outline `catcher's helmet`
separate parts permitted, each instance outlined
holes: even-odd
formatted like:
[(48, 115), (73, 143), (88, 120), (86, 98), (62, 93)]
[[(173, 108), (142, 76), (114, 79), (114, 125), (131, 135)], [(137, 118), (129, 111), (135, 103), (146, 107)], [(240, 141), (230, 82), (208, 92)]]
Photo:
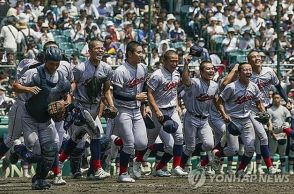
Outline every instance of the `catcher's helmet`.
[(62, 54), (59, 48), (53, 47), (48, 47), (45, 52), (45, 60), (48, 61), (61, 61), (62, 57)]

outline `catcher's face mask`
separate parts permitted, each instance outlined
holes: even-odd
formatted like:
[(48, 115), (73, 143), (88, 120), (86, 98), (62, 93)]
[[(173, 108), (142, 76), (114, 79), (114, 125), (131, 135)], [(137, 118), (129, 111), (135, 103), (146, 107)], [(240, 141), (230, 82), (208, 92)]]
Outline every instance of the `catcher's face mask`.
[(45, 67), (49, 74), (54, 74), (57, 70), (60, 64), (60, 61), (46, 61), (45, 63)]

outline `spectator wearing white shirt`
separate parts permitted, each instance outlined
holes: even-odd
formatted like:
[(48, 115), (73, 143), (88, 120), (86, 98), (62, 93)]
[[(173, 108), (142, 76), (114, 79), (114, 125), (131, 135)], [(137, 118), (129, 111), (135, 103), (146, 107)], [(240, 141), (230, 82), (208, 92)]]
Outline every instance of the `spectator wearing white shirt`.
[(15, 23), (15, 21), (14, 16), (10, 16), (7, 21), (8, 22), (7, 25), (2, 27), (0, 34), (0, 38), (3, 38), (3, 46), (5, 50), (5, 51), (10, 50), (12, 50), (15, 54), (17, 50), (17, 44), (18, 30), (14, 27)]
[(260, 12), (257, 8), (254, 12), (254, 14), (252, 20), (252, 25), (254, 32), (260, 31), (259, 30), (261, 26), (265, 27), (265, 20), (262, 18), (260, 16), (261, 13)]
[(106, 2), (108, 1), (104, 0), (100, 0), (99, 3), (99, 7), (98, 5), (97, 10), (98, 12), (100, 17), (109, 17), (113, 16), (113, 10), (111, 5)]
[(228, 52), (233, 51), (238, 49), (238, 40), (236, 36), (235, 37), (235, 32), (234, 28), (229, 28), (227, 33), (227, 37), (223, 40), (222, 44), (223, 46), (224, 52)]
[(186, 36), (185, 32), (180, 26), (180, 25), (179, 21), (175, 21), (174, 24), (175, 28), (173, 29), (169, 32), (169, 36), (172, 42), (183, 42), (185, 40)]
[(50, 41), (54, 41), (54, 39), (53, 35), (49, 30), (49, 26), (47, 22), (44, 22), (41, 26), (41, 31), (38, 33), (40, 33), (39, 37), (40, 35), (40, 40), (42, 45), (43, 45), (47, 42)]
[(210, 23), (208, 27), (207, 26), (207, 30), (208, 34), (212, 37), (210, 38), (213, 39), (218, 36), (223, 35), (224, 33), (223, 27), (220, 25), (218, 25), (218, 23), (217, 18), (213, 16), (213, 17), (210, 18)]
[(243, 11), (239, 11), (236, 18), (235, 19), (235, 24), (239, 26), (240, 30), (245, 24), (246, 26), (246, 21), (244, 17), (244, 12)]
[(71, 30), (71, 38), (73, 42), (79, 42), (86, 41), (86, 31), (83, 29), (80, 21), (76, 21), (75, 24), (74, 28), (72, 29)]
[(69, 14), (70, 17), (72, 18), (78, 16), (78, 10), (76, 6), (74, 5), (73, 4), (72, 0), (66, 0), (65, 4), (65, 8), (68, 10)]
[(39, 4), (41, 3), (40, 0), (34, 0), (32, 6), (32, 13), (36, 16), (35, 20), (36, 19), (40, 16), (43, 15), (43, 11), (44, 7)]
[(168, 14), (167, 17), (166, 22), (164, 22), (164, 31), (167, 33), (171, 32), (169, 31), (175, 28), (174, 26), (174, 22), (176, 19), (174, 15), (172, 14)]
[(97, 19), (99, 18), (99, 14), (97, 8), (95, 6), (92, 2), (92, 0), (85, 0), (85, 3), (81, 5), (81, 9), (85, 9), (87, 13), (87, 15), (92, 15), (96, 18), (94, 19)]

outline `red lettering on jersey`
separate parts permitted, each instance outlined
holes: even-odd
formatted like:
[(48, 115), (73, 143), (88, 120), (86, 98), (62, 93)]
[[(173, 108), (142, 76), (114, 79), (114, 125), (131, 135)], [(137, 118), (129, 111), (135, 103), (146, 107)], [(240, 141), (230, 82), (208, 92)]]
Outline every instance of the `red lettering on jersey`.
[(210, 100), (214, 98), (214, 96), (213, 95), (209, 96), (208, 94), (203, 93), (196, 97), (197, 100), (202, 102)]
[(241, 104), (253, 99), (255, 97), (253, 96), (242, 96), (238, 97), (235, 101), (237, 104)]
[(144, 82), (145, 81), (145, 77), (140, 77), (142, 78), (135, 78), (129, 81), (128, 86), (130, 88), (137, 86), (139, 84)]
[(167, 83), (163, 89), (164, 91), (168, 91), (173, 89), (177, 87), (178, 83), (179, 82), (173, 81), (175, 82), (171, 82)]
[(271, 84), (271, 82), (269, 81), (265, 82), (261, 82), (257, 84), (258, 88), (261, 89), (262, 89), (267, 86)]

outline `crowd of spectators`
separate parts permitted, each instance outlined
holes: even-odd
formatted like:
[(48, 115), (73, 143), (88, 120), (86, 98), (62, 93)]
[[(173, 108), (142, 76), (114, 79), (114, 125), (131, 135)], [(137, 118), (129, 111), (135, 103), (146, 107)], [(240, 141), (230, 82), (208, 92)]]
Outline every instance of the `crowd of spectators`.
[[(246, 55), (249, 50), (256, 49), (262, 51), (265, 63), (272, 64), (277, 64), (277, 53), (280, 53), (282, 63), (292, 63), (289, 59), (293, 58), (294, 52), (293, 24), (294, 20), (293, 14), (294, 4), (292, 0), (282, 0), (279, 8), (280, 12), (280, 19), (278, 24), (277, 1), (273, 0), (151, 0), (151, 28), (149, 32), (148, 0), (50, 0), (46, 1), (40, 0), (0, 0), (0, 13), (1, 27), (0, 40), (1, 44), (0, 57), (2, 65), (17, 65), (18, 61), (24, 58), (36, 58), (43, 44), (50, 40), (55, 40), (74, 66), (88, 57), (87, 41), (93, 38), (104, 40), (105, 52), (104, 60), (114, 67), (119, 65), (123, 62), (126, 43), (133, 40), (139, 41), (143, 44), (145, 52), (145, 62), (151, 69), (155, 69), (159, 66), (162, 53), (169, 49), (176, 49), (180, 57), (180, 66), (184, 62), (183, 58), (190, 52), (190, 48), (195, 45), (201, 49), (201, 55), (194, 57), (190, 68), (197, 71), (200, 59), (209, 59), (218, 67), (222, 65), (228, 66), (246, 59)], [(12, 69), (1, 70), (0, 82), (4, 81), (11, 77)], [(148, 45), (151, 45), (150, 60), (148, 60)]]

